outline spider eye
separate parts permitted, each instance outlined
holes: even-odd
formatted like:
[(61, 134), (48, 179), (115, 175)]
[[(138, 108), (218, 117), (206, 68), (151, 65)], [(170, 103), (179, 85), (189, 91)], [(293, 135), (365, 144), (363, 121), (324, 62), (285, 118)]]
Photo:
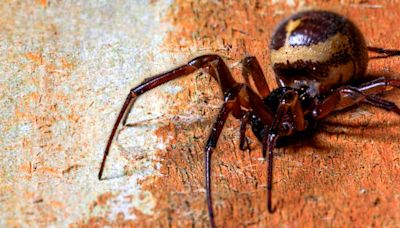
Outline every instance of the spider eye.
[(304, 92), (308, 90), (310, 88), (306, 85), (301, 85), (303, 86), (300, 86), (299, 90), (300, 88), (300, 92)]

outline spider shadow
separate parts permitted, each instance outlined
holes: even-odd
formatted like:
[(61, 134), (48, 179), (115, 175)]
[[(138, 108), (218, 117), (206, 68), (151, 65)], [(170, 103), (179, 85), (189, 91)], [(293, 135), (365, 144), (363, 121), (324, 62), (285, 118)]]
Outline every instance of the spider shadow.
[[(381, 138), (383, 138), (379, 136), (383, 134), (387, 135), (387, 131), (386, 128), (391, 127), (395, 127), (400, 125), (400, 117), (398, 120), (387, 123), (381, 119), (374, 118), (373, 112), (371, 116), (367, 116), (368, 120), (360, 123), (360, 119), (362, 114), (359, 116), (354, 118), (350, 118), (350, 120), (342, 121), (341, 122), (330, 119), (321, 121), (322, 128), (325, 133), (330, 134), (344, 134), (348, 136), (359, 136), (368, 137), (379, 140)], [(391, 79), (392, 74), (388, 73), (383, 73), (381, 74), (369, 74), (361, 80), (355, 81), (352, 85), (356, 86), (373, 80), (379, 78), (383, 77)], [(344, 115), (350, 111), (354, 111), (359, 105), (335, 112), (336, 115)], [(381, 112), (394, 113), (381, 108), (375, 107), (376, 112)], [(390, 91), (386, 91), (379, 95), (379, 96), (383, 98), (389, 93), (394, 91), (392, 90)], [(373, 107), (373, 106), (366, 104), (359, 104), (367, 107)], [(361, 133), (358, 129), (362, 129)]]
[[(329, 149), (339, 149), (339, 147), (332, 148), (332, 144), (328, 146), (316, 137), (318, 134), (337, 135), (343, 135), (357, 137), (368, 137), (377, 140), (381, 139), (381, 134), (387, 134), (384, 128), (393, 127), (400, 125), (400, 121), (392, 121), (389, 123), (385, 123), (380, 120), (369, 120), (360, 124), (359, 120), (352, 122), (348, 121), (342, 122), (331, 120), (328, 117), (328, 120), (324, 119), (314, 124), (313, 127), (301, 132), (298, 132), (290, 136), (281, 138), (277, 143), (277, 148), (289, 146), (296, 150), (303, 146), (308, 146), (315, 149), (326, 151)], [(361, 85), (383, 77), (391, 79), (394, 74), (387, 72), (383, 73), (378, 73), (368, 74), (361, 79), (354, 81), (348, 85), (356, 87)], [(350, 111), (354, 111), (359, 105), (358, 105), (334, 112), (334, 115), (345, 115)], [(388, 94), (385, 92), (380, 95), (383, 97)], [(386, 111), (381, 109), (376, 109), (379, 111)], [(358, 119), (361, 117), (351, 118), (352, 119)], [(363, 106), (367, 104), (359, 104)], [(361, 133), (358, 129), (362, 129)], [(372, 119), (374, 117), (367, 117)]]
[(365, 122), (367, 123), (361, 125), (357, 124), (347, 123), (340, 123), (336, 121), (324, 121), (323, 126), (323, 132), (330, 135), (345, 135), (347, 136), (369, 138), (375, 140), (382, 140), (382, 134), (387, 138), (391, 138), (395, 139), (397, 137), (394, 135), (388, 135), (387, 127), (388, 128), (400, 126), (400, 120), (391, 122), (387, 124), (383, 124), (380, 119), (379, 121), (369, 122)]
[[(304, 153), (303, 148), (308, 147), (319, 151), (325, 154), (329, 154), (329, 151), (334, 150), (340, 150), (340, 146), (335, 146), (329, 145), (320, 139), (319, 140), (318, 135), (324, 132), (324, 130), (321, 125), (323, 125), (319, 123), (314, 127), (301, 132), (297, 132), (293, 135), (287, 137), (283, 137), (279, 139), (277, 143), (276, 148), (289, 148), (289, 150), (284, 149), (283, 153), (287, 154), (296, 153)], [(280, 154), (278, 151), (278, 157)]]
[[(351, 122), (352, 120), (341, 121), (332, 119), (322, 120), (314, 125), (315, 126), (304, 131), (295, 133), (296, 134), (290, 136), (281, 138), (277, 143), (277, 148), (289, 147), (292, 150), (285, 150), (285, 153), (292, 151), (298, 152), (301, 151), (302, 147), (308, 147), (320, 151), (321, 153), (328, 154), (332, 151), (340, 151), (344, 149), (339, 146), (336, 146), (328, 143), (319, 136), (325, 135), (328, 136), (346, 136), (346, 138), (352, 137), (359, 138), (366, 138), (378, 141), (386, 141), (390, 139), (395, 142), (398, 138), (397, 134), (388, 134), (388, 128), (400, 127), (400, 119), (395, 121), (391, 121), (388, 123), (383, 122), (382, 119), (373, 119), (373, 115), (367, 117), (369, 120), (360, 123), (359, 119), (364, 117), (354, 118), (354, 122)], [(358, 107), (354, 107), (336, 112), (335, 115), (345, 115)], [(377, 109), (377, 111), (387, 112), (388, 111)]]

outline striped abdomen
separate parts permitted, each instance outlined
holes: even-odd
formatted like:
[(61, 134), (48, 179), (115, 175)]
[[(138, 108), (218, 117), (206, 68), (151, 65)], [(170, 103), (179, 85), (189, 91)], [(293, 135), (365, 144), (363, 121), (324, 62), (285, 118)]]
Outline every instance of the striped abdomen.
[(271, 54), (271, 63), (277, 78), (278, 84), (282, 86), (298, 87), (302, 85), (307, 85), (317, 93), (323, 93), (331, 88), (363, 76), (366, 70), (368, 60), (367, 49), (363, 36), (356, 26), (349, 20), (335, 13), (324, 11), (317, 11), (313, 10), (298, 13), (283, 21), (278, 27), (272, 37), (270, 46)]

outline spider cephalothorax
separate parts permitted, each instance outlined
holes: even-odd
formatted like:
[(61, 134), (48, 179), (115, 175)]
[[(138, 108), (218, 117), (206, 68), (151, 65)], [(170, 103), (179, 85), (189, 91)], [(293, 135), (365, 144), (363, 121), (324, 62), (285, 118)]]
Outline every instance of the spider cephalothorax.
[(130, 91), (123, 105), (112, 130), (106, 146), (98, 177), (101, 181), (109, 150), (120, 123), (125, 124), (126, 116), (138, 96), (162, 84), (202, 69), (213, 77), (219, 84), (224, 95), (224, 102), (213, 126), (205, 148), (205, 180), (208, 208), (211, 226), (215, 227), (211, 195), (211, 156), (227, 118), (230, 113), (236, 118), (241, 120), (240, 135), (240, 148), (245, 149), (245, 134), (246, 126), (250, 124), (254, 133), (262, 144), (262, 153), (265, 158), (268, 154), (267, 206), (269, 211), (274, 212), (271, 201), (272, 185), (273, 151), (279, 138), (287, 137), (304, 132), (314, 126), (314, 123), (333, 112), (357, 105), (361, 103), (365, 103), (394, 112), (400, 115), (400, 109), (393, 103), (376, 96), (393, 87), (400, 87), (400, 80), (387, 79), (382, 77), (366, 83), (357, 85), (352, 83), (364, 76), (368, 61), (367, 51), (371, 51), (379, 54), (383, 57), (400, 56), (400, 51), (370, 47), (366, 46), (363, 36), (353, 23), (338, 14), (326, 11), (311, 10), (298, 13), (285, 20), (279, 25), (271, 39), (271, 64), (275, 72), (277, 81), (280, 87), (270, 92), (261, 68), (255, 57), (246, 57), (241, 61), (244, 76), (253, 78), (255, 89), (244, 83), (237, 83), (232, 76), (228, 67), (220, 56), (213, 54), (200, 56), (177, 68), (165, 73), (146, 79), (139, 85)]

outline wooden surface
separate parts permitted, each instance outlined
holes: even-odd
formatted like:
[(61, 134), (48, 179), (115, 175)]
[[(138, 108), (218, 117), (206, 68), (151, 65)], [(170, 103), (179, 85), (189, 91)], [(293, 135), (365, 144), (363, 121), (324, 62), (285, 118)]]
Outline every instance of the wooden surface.
[[(202, 53), (216, 53), (225, 56), (237, 79), (241, 80), (237, 62), (247, 54), (255, 55), (262, 64), (269, 84), (274, 87), (275, 83), (269, 64), (268, 42), (275, 25), (283, 18), (301, 9), (320, 8), (338, 12), (348, 17), (358, 25), (366, 37), (368, 45), (400, 49), (400, 30), (396, 30), (400, 19), (399, 1), (197, 1), (178, 0), (173, 2), (149, 1), (120, 2), (107, 4), (82, 2), (75, 4), (52, 1), (37, 1), (30, 3), (14, 1), (0, 6), (2, 31), (0, 47), (5, 55), (0, 56), (2, 79), (0, 85), (2, 136), (0, 140), (0, 226), (57, 226), (128, 225), (138, 227), (207, 227), (209, 223), (205, 200), (203, 147), (222, 100), (218, 87), (208, 76), (200, 73), (170, 83), (140, 99), (127, 122), (140, 124), (122, 130), (107, 165), (106, 176), (125, 173), (124, 177), (99, 182), (97, 174), (106, 140), (118, 111), (129, 89), (145, 78), (172, 68)], [(400, 117), (382, 110), (363, 105), (345, 112), (331, 115), (314, 136), (295, 145), (289, 145), (276, 150), (273, 202), (278, 208), (276, 214), (270, 215), (266, 209), (266, 162), (261, 159), (260, 145), (249, 129), (247, 133), (251, 141), (251, 153), (238, 150), (239, 122), (230, 117), (213, 157), (213, 194), (217, 225), (222, 227), (311, 226), (338, 227), (363, 226), (394, 227), (400, 225)], [(400, 57), (370, 61), (368, 72), (371, 76), (383, 75), (400, 79)], [(386, 98), (400, 105), (400, 90), (386, 93)]]

